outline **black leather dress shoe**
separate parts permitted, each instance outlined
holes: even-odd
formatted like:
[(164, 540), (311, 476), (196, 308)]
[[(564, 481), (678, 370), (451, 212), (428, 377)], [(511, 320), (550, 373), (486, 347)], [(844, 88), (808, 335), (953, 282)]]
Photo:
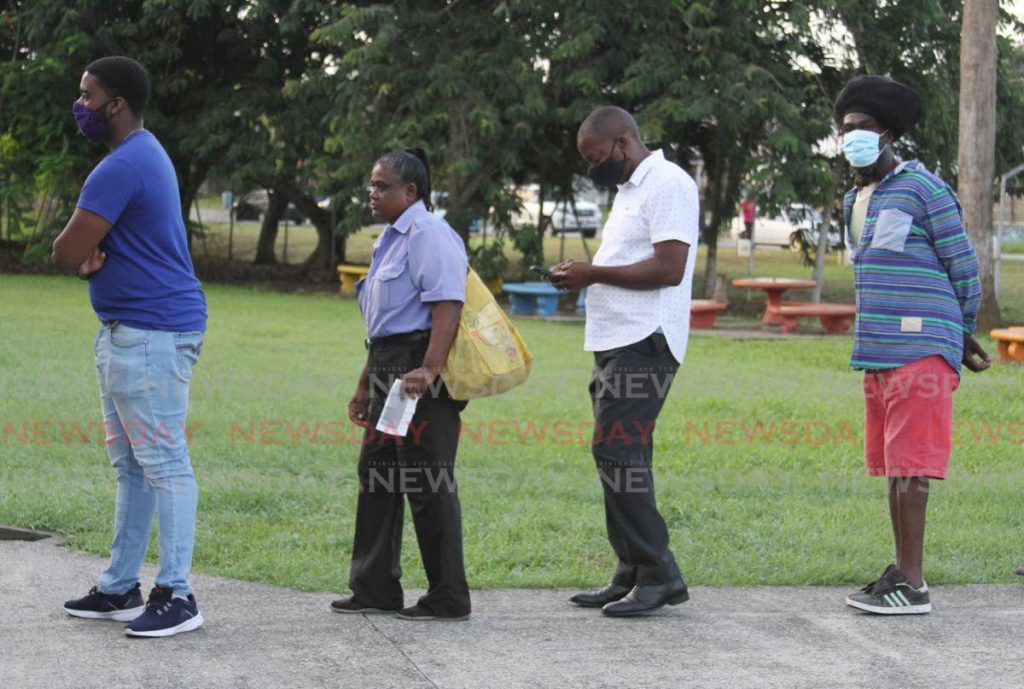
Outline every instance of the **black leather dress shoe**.
[(602, 607), (608, 604), (619, 600), (626, 596), (632, 589), (628, 587), (614, 584), (610, 584), (605, 587), (594, 591), (578, 593), (571, 597), (570, 601), (575, 604), (584, 607)]
[(427, 607), (418, 604), (401, 610), (396, 613), (396, 617), (403, 620), (422, 621), (432, 620), (453, 621), (460, 621), (469, 619), (469, 613), (440, 615), (435, 613)]
[(396, 613), (401, 609), (401, 606), (393, 608), (381, 608), (363, 605), (355, 600), (353, 596), (333, 601), (330, 606), (333, 611), (341, 613), (358, 614), (373, 614)]
[(681, 580), (669, 584), (646, 586), (636, 586), (625, 596), (619, 600), (605, 605), (602, 611), (605, 615), (618, 617), (641, 615), (652, 612), (666, 605), (674, 605), (685, 602), (689, 599), (687, 587)]

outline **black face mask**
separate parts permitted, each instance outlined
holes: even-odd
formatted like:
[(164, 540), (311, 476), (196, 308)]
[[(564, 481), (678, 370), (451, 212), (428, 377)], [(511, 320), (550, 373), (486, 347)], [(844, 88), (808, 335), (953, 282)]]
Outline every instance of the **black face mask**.
[(626, 164), (625, 156), (621, 159), (614, 159), (613, 155), (615, 147), (614, 143), (608, 159), (597, 165), (590, 166), (588, 170), (588, 177), (598, 186), (611, 188), (622, 182)]

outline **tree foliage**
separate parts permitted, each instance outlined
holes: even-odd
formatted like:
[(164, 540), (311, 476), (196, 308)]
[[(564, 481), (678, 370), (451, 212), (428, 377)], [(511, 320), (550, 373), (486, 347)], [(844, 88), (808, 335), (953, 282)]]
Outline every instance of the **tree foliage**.
[[(0, 16), (0, 201), (23, 210), (48, 194), (60, 208), (51, 221), (59, 224), (85, 173), (102, 153), (78, 138), (68, 110), (84, 63), (107, 53), (131, 54), (147, 64), (154, 79), (154, 102), (146, 122), (168, 149), (180, 177), (183, 213), (209, 174), (230, 180), (235, 188), (267, 187), (281, 200), (292, 200), (316, 225), (321, 239), (307, 266), (323, 266), (332, 253), (343, 257), (343, 243), (330, 243), (367, 223), (365, 184), (373, 162), (386, 150), (420, 144), (434, 158), (434, 187), (447, 192), (448, 220), (465, 236), (476, 217), (504, 231), (517, 204), (513, 186), (537, 182), (545, 199), (571, 200), (584, 166), (575, 148), (575, 128), (595, 105), (616, 104), (635, 112), (645, 138), (702, 181), (702, 237), (708, 244), (705, 286), (715, 279), (715, 242), (745, 187), (758, 194), (762, 209), (798, 201), (828, 209), (846, 182), (831, 126), (831, 104), (845, 80), (860, 72), (886, 73), (915, 87), (923, 96), (926, 118), (902, 149), (955, 184), (960, 17), (959, 0), (929, 0), (917, 3), (846, 0), (622, 0), (505, 0), (489, 3), (448, 0), (337, 3), (321, 0), (13, 0)], [(1024, 135), (1014, 119), (1024, 103), (1021, 44), (1010, 30), (999, 42), (997, 170), (1019, 162)], [(273, 262), (272, 240), (262, 257)], [(329, 209), (316, 202), (329, 196)]]

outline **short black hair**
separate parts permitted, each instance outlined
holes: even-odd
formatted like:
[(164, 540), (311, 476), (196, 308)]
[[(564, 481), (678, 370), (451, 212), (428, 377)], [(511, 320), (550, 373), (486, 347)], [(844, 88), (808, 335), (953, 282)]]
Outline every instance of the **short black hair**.
[(150, 81), (147, 71), (143, 65), (134, 59), (122, 56), (111, 56), (98, 59), (87, 65), (85, 71), (94, 76), (106, 92), (112, 97), (121, 97), (126, 101), (135, 115), (142, 115), (148, 102), (150, 94)]
[(640, 142), (640, 131), (635, 119), (628, 111), (616, 106), (601, 106), (591, 112), (579, 127), (578, 137), (585, 134), (592, 134), (604, 139), (614, 138), (621, 135), (627, 135)]
[(422, 200), (428, 210), (432, 210), (431, 195), (430, 168), (426, 153), (422, 148), (413, 147), (400, 150), (396, 150), (386, 154), (377, 160), (377, 164), (392, 171), (403, 184), (413, 183), (416, 187), (418, 200)]

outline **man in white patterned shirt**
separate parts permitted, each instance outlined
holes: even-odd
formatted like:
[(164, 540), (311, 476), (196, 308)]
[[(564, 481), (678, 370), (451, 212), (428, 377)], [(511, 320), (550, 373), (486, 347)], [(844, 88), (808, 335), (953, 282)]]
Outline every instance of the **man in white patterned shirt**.
[(571, 602), (586, 607), (601, 607), (606, 616), (640, 615), (688, 600), (687, 585), (669, 549), (668, 529), (656, 506), (652, 471), (654, 426), (675, 374), (684, 357), (689, 333), (689, 309), (698, 235), (698, 193), (693, 179), (658, 150), (650, 152), (642, 142), (635, 119), (619, 107), (601, 107), (592, 112), (578, 129), (577, 148), (591, 166), (588, 175), (597, 185), (619, 188), (602, 235), (602, 244), (592, 263), (566, 260), (554, 267), (550, 282), (557, 287), (571, 289), (587, 288), (585, 350), (594, 352), (595, 364), (590, 390), (595, 418), (593, 453), (603, 485), (608, 536), (619, 561), (611, 581), (605, 588), (572, 596)]

